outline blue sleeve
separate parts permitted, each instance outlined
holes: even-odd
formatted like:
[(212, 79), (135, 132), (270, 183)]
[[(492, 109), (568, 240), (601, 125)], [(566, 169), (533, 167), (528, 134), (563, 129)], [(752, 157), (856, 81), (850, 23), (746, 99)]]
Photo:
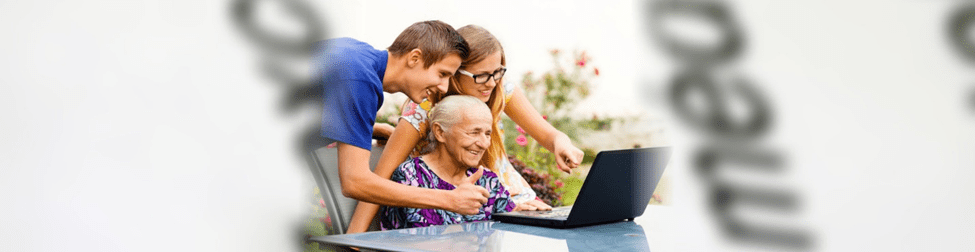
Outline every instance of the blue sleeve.
[(383, 98), (381, 79), (372, 68), (374, 61), (370, 56), (368, 51), (373, 48), (351, 39), (333, 39), (314, 44), (314, 57), (313, 75), (319, 77), (317, 85), (323, 85), (323, 103), (321, 135), (331, 142), (336, 141), (371, 150), (373, 127), (378, 110)]
[(376, 92), (372, 89), (370, 84), (360, 81), (331, 79), (327, 78), (324, 84), (322, 126), (322, 136), (331, 140), (353, 145), (371, 151), (373, 127), (379, 106)]

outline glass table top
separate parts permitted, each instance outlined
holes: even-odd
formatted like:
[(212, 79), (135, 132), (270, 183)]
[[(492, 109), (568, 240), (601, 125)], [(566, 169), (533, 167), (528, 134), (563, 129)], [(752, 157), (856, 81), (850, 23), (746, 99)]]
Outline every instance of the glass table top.
[[(654, 207), (650, 207), (644, 217), (640, 217), (635, 221), (613, 223), (567, 229), (546, 228), (489, 221), (440, 226), (425, 227), (353, 234), (312, 237), (310, 240), (323, 243), (381, 250), (406, 251), (650, 251), (649, 243), (658, 240), (647, 236), (653, 233), (644, 231), (644, 225), (658, 225), (656, 218), (648, 218), (647, 214), (653, 214)], [(660, 230), (658, 226), (651, 230)]]

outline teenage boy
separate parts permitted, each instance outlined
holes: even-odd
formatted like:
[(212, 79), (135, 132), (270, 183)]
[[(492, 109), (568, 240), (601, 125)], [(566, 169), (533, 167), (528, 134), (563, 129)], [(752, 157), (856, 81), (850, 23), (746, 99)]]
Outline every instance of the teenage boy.
[[(425, 21), (415, 23), (404, 30), (386, 50), (378, 50), (367, 44), (350, 38), (341, 38), (326, 40), (316, 44), (315, 53), (317, 68), (316, 74), (324, 87), (324, 106), (322, 126), (322, 136), (329, 142), (338, 142), (338, 166), (343, 195), (362, 201), (383, 205), (426, 209), (431, 208), (441, 209), (468, 215), (476, 214), (490, 196), (485, 188), (469, 184), (459, 185), (454, 191), (427, 189), (400, 184), (376, 175), (369, 169), (369, 159), (372, 142), (373, 128), (379, 107), (383, 102), (383, 92), (393, 93), (401, 92), (418, 104), (431, 93), (447, 91), (448, 80), (459, 68), (463, 58), (467, 58), (469, 50), (466, 42), (451, 26), (440, 21)], [(471, 176), (476, 180), (481, 173)]]

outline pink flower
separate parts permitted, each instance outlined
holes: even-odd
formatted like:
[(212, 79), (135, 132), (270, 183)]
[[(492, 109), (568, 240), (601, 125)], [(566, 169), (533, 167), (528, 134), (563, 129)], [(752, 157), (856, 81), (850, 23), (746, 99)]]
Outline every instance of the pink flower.
[(320, 198), (319, 203), (322, 208), (325, 208), (326, 207), (325, 203), (323, 199), (321, 199)]
[(517, 131), (521, 134), (526, 134), (526, 133), (520, 126), (516, 126)]
[(526, 139), (525, 135), (520, 135), (515, 139), (517, 144), (521, 146), (525, 146), (527, 143), (527, 137)]
[(548, 116), (547, 118), (547, 115), (543, 115), (543, 119), (546, 120), (547, 120)]
[(556, 188), (561, 188), (563, 187), (563, 183), (561, 181), (557, 181), (555, 182)]
[(599, 74), (599, 69), (598, 68), (594, 68), (594, 74), (598, 76)]
[(579, 57), (577, 63), (580, 67), (584, 67), (589, 58), (587, 55), (587, 54), (584, 50)]

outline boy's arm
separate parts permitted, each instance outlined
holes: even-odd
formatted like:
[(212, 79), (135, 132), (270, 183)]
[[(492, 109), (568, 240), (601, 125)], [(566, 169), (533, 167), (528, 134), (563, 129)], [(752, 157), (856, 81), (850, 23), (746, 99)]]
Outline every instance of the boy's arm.
[(460, 185), (456, 189), (448, 191), (444, 190), (427, 189), (400, 184), (381, 177), (371, 171), (368, 166), (370, 151), (359, 147), (340, 142), (338, 142), (338, 163), (343, 195), (358, 200), (383, 205), (429, 209), (441, 209), (467, 215), (477, 214), (479, 209), (486, 203), (490, 193), (482, 187), (472, 185)]

